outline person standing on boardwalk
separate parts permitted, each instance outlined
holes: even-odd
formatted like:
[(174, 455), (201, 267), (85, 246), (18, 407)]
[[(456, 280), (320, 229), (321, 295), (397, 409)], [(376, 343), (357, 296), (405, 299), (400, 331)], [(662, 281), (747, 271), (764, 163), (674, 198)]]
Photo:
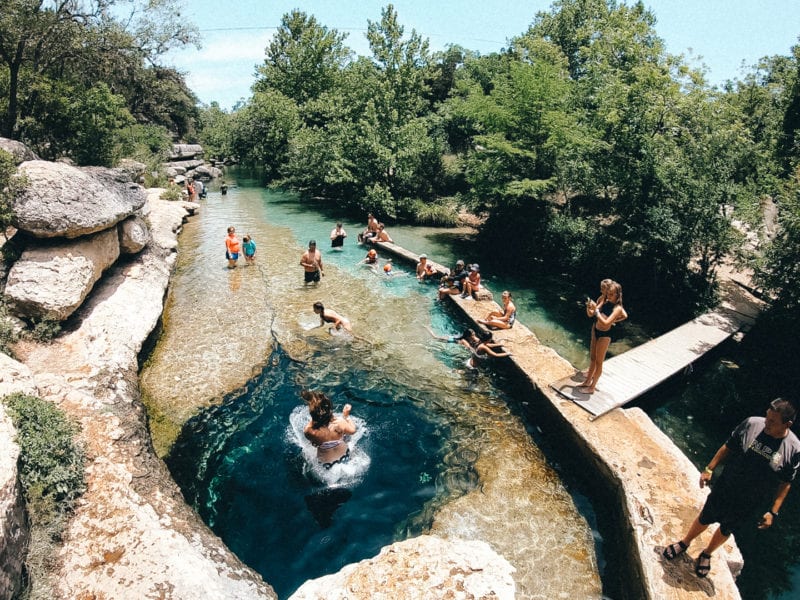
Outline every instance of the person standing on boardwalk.
[(611, 280), (602, 280), (601, 285), (601, 295), (597, 302), (587, 299), (586, 306), (586, 315), (595, 319), (592, 329), (590, 347), (590, 363), (583, 385), (577, 389), (580, 393), (591, 394), (595, 392), (598, 381), (602, 373), (604, 360), (610, 343), (617, 337), (618, 331), (614, 328), (616, 324), (626, 319), (627, 315), (622, 303), (622, 288), (620, 284)]
[(696, 559), (695, 570), (698, 577), (706, 577), (710, 572), (712, 553), (725, 542), (734, 530), (745, 524), (748, 518), (759, 509), (765, 510), (757, 524), (758, 529), (768, 529), (774, 524), (800, 465), (800, 441), (790, 429), (796, 417), (797, 407), (786, 399), (778, 398), (771, 402), (765, 417), (750, 417), (741, 422), (732, 433), (726, 443), (722, 445), (700, 475), (699, 484), (701, 488), (710, 483), (715, 469), (724, 463), (724, 470), (715, 482), (703, 508), (682, 539), (666, 547), (663, 551), (664, 558), (671, 560), (684, 553), (694, 539), (707, 529), (711, 523), (719, 523), (708, 544)]
[(232, 269), (235, 268), (239, 257), (240, 247), (240, 243), (235, 234), (235, 228), (231, 225), (227, 230), (228, 234), (225, 241), (226, 249), (226, 257), (228, 261), (228, 268)]
[(300, 264), (304, 269), (304, 283), (320, 282), (320, 276), (324, 276), (324, 273), (321, 253), (316, 249), (316, 240), (310, 240), (308, 246), (308, 250), (303, 253), (300, 260)]

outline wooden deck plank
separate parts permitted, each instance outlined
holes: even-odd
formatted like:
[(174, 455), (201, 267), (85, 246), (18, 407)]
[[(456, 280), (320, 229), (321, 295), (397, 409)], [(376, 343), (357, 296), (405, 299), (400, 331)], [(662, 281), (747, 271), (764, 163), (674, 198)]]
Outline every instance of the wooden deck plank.
[(596, 418), (615, 408), (626, 404), (687, 367), (696, 360), (728, 338), (749, 320), (749, 316), (722, 308), (701, 316), (655, 339), (605, 361), (600, 385), (591, 396), (578, 391), (574, 376), (568, 377), (552, 383), (551, 387), (589, 412)]

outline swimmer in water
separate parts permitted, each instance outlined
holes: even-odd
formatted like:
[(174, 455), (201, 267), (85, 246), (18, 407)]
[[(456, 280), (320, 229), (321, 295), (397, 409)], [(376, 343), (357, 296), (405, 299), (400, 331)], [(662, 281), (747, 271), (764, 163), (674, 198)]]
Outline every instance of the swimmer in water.
[(341, 417), (335, 416), (331, 400), (322, 392), (304, 390), (300, 394), (308, 405), (311, 419), (304, 429), (304, 435), (317, 449), (317, 458), (327, 470), (339, 463), (345, 463), (349, 460), (350, 452), (344, 436), (356, 433), (356, 427), (350, 418), (351, 404), (345, 404)]
[(346, 317), (342, 316), (330, 309), (326, 309), (322, 303), (323, 302), (315, 302), (313, 305), (314, 312), (320, 316), (321, 326), (328, 324), (332, 324), (336, 330), (344, 329), (350, 333), (352, 330), (351, 323)]

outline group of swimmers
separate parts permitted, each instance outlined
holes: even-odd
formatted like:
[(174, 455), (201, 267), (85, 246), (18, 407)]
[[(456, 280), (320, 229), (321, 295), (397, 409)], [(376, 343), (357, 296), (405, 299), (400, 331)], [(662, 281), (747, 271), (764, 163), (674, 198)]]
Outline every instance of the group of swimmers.
[(241, 244), (237, 237), (233, 226), (229, 226), (227, 230), (227, 236), (225, 240), (226, 253), (225, 255), (228, 262), (228, 268), (232, 269), (236, 268), (240, 253), (244, 253), (246, 265), (251, 265), (255, 263), (256, 251), (256, 244), (250, 235), (244, 235)]
[[(585, 304), (586, 314), (594, 320), (591, 333), (590, 364), (579, 391), (586, 394), (594, 393), (601, 374), (606, 352), (617, 331), (613, 328), (628, 317), (622, 303), (622, 286), (609, 278), (600, 283), (600, 296), (595, 300), (587, 298)], [(325, 468), (348, 460), (349, 452), (345, 437), (355, 432), (355, 426), (349, 418), (351, 406), (345, 405), (341, 418), (334, 415), (331, 401), (324, 393), (317, 391), (303, 391), (303, 398), (308, 402), (311, 419), (304, 431), (305, 437), (317, 448), (318, 458)], [(431, 336), (449, 343), (459, 343), (471, 352), (466, 366), (474, 370), (481, 361), (489, 357), (510, 357), (512, 353), (504, 349), (503, 341), (493, 339), (492, 329), (506, 330), (512, 328), (517, 317), (511, 291), (502, 291), (502, 306), (500, 310), (492, 310), (482, 319), (476, 321), (488, 330), (468, 328), (459, 336), (439, 336), (426, 326)], [(463, 260), (458, 260), (454, 269), (442, 277), (438, 293), (440, 300), (457, 293), (463, 299), (478, 299), (477, 292), (481, 290), (480, 267), (476, 264), (466, 265)], [(300, 259), (306, 273), (305, 282), (319, 281), (319, 276), (324, 274), (321, 255), (317, 249), (315, 241), (311, 240), (308, 249)], [(319, 302), (315, 302), (312, 309), (320, 318), (320, 326), (331, 324), (333, 329), (353, 332), (350, 320)], [(416, 277), (421, 282), (434, 279), (439, 274), (423, 253), (416, 267)], [(359, 242), (385, 241), (379, 238), (384, 230), (370, 213), (367, 228), (359, 237)], [(331, 233), (332, 248), (341, 247), (347, 235), (340, 222)], [(368, 265), (377, 265), (378, 257), (376, 250), (371, 248), (362, 262)], [(388, 274), (392, 271), (390, 260), (384, 269)]]

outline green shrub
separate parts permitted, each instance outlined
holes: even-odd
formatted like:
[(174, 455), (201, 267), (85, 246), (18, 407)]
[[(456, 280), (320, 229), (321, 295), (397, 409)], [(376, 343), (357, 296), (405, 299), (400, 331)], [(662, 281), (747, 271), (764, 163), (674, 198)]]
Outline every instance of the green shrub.
[(76, 439), (78, 428), (63, 412), (51, 403), (40, 398), (20, 393), (8, 395), (3, 400), (18, 433), (17, 442), (20, 447), (19, 474), (33, 522), (41, 524), (46, 524), (57, 520), (72, 509), (76, 500), (85, 491), (84, 476), (84, 449)]
[(61, 322), (55, 319), (43, 318), (35, 321), (31, 333), (31, 337), (37, 341), (42, 342), (51, 342), (54, 338), (58, 336), (61, 331)]
[(30, 516), (30, 538), (25, 563), (28, 585), (21, 595), (24, 600), (45, 600), (53, 597), (52, 574), (56, 564), (56, 551), (68, 518), (76, 500), (85, 491), (84, 474), (84, 450), (75, 438), (78, 429), (63, 412), (51, 403), (37, 397), (16, 393), (2, 399), (18, 432), (17, 441), (20, 447), (19, 474)]
[(183, 194), (181, 188), (175, 184), (171, 184), (160, 194), (160, 199), (170, 201), (177, 201), (183, 199)]
[(0, 351), (10, 356), (13, 356), (11, 345), (15, 343), (19, 337), (14, 323), (9, 317), (7, 307), (4, 300), (0, 300)]

